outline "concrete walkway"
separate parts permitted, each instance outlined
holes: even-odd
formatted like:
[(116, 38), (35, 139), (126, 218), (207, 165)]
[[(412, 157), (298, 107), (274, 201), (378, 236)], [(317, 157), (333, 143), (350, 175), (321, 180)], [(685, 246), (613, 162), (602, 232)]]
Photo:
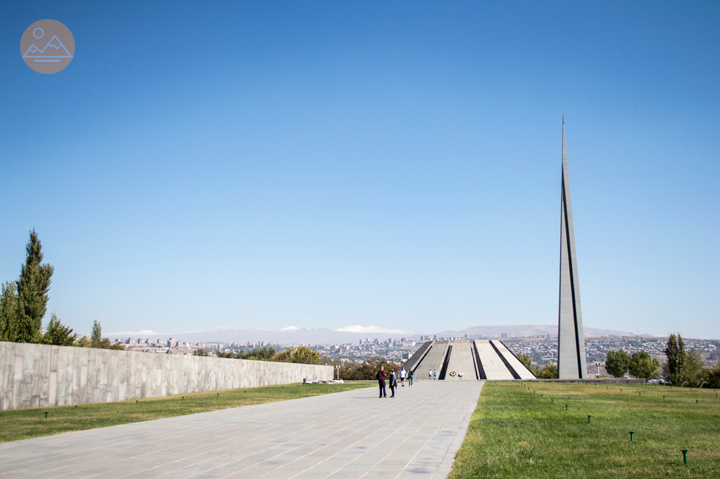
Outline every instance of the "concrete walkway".
[(400, 388), (396, 398), (377, 399), (377, 387), (288, 401), (236, 408), (152, 421), (63, 434), (0, 445), (0, 478), (148, 478), (152, 477), (191, 478), (445, 478), (451, 470), (455, 455), (462, 442), (483, 383), (474, 381), (422, 381), (411, 387)]

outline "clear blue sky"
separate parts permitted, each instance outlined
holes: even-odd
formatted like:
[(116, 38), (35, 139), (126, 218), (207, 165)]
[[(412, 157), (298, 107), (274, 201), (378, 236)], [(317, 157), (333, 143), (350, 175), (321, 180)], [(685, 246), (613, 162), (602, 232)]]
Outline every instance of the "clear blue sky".
[[(104, 331), (190, 331), (226, 325), (275, 329), (288, 326), (336, 328), (356, 324), (429, 332), (487, 324), (557, 324), (560, 209), (561, 114), (565, 115), (583, 313), (585, 326), (662, 334), (676, 331), (691, 337), (720, 338), (720, 188), (720, 5), (716, 2), (158, 2), (92, 2), (3, 2), (0, 8), (0, 157), (2, 189), (0, 281), (17, 279), (31, 228), (39, 232), (47, 261), (55, 266), (49, 309), (78, 332), (88, 333), (93, 319), (101, 321)], [(29, 24), (46, 17), (63, 22), (74, 34), (76, 49), (72, 63), (60, 73), (42, 76), (27, 67), (19, 54), (20, 37)]]

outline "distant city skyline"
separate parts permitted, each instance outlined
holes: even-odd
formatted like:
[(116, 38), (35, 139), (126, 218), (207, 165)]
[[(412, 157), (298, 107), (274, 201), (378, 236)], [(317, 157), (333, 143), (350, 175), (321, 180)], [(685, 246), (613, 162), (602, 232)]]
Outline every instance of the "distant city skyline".
[[(720, 251), (720, 89), (720, 5), (714, 3), (432, 2), (393, 3), (277, 2), (208, 3), (162, 1), (82, 4), (44, 2), (4, 2), (0, 8), (0, 92), (0, 157), (5, 202), (0, 227), (0, 282), (17, 280), (31, 229), (38, 231), (46, 261), (55, 267), (45, 324), (53, 311), (79, 334), (89, 334), (95, 318), (106, 332), (150, 330), (164, 332), (198, 331), (224, 326), (280, 330), (287, 327), (336, 329), (356, 325), (425, 332), (502, 324), (558, 324), (560, 117), (565, 116), (584, 327), (700, 338), (720, 338)], [(20, 49), (22, 32), (39, 19), (53, 19), (66, 25), (76, 41), (72, 62), (59, 73), (44, 75), (27, 68)]]
[[(103, 335), (112, 339), (133, 340), (167, 340), (171, 338), (192, 343), (230, 343), (265, 342), (275, 344), (344, 344), (367, 340), (410, 339), (415, 341), (442, 338), (550, 338), (558, 336), (557, 325), (490, 325), (473, 327), (461, 330), (407, 331), (392, 330), (376, 327), (371, 329), (367, 328), (363, 331), (349, 331), (345, 328), (335, 330), (324, 328), (299, 328), (275, 330), (256, 328), (242, 328), (226, 326), (199, 331), (158, 332), (150, 330), (110, 332)], [(625, 331), (590, 328), (585, 328), (584, 337), (637, 337), (635, 333)], [(644, 333), (641, 337), (655, 336)]]

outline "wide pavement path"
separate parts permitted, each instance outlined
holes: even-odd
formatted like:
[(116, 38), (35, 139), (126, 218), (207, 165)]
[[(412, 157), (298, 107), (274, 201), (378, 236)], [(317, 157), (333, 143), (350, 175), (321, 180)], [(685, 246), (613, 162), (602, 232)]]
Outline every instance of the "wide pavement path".
[(443, 478), (448, 476), (484, 382), (474, 381), (421, 381), (410, 387), (399, 388), (396, 398), (378, 399), (376, 387), (293, 400), (243, 407), (25, 440), (0, 445), (0, 478), (15, 478), (189, 478)]

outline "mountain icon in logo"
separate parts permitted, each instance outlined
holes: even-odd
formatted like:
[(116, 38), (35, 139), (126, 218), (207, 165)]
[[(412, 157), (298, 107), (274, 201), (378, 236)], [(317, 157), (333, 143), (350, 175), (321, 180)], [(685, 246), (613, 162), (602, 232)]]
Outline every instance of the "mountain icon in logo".
[(73, 35), (65, 25), (58, 21), (50, 19), (45, 19), (34, 22), (26, 29), (20, 40), (20, 55), (27, 66), (38, 73), (47, 74), (57, 73), (67, 67), (74, 58), (75, 53), (75, 41)]
[(41, 49), (37, 47), (33, 42), (22, 57), (25, 58), (39, 59), (46, 58), (72, 58), (72, 56), (55, 34), (50, 41)]

